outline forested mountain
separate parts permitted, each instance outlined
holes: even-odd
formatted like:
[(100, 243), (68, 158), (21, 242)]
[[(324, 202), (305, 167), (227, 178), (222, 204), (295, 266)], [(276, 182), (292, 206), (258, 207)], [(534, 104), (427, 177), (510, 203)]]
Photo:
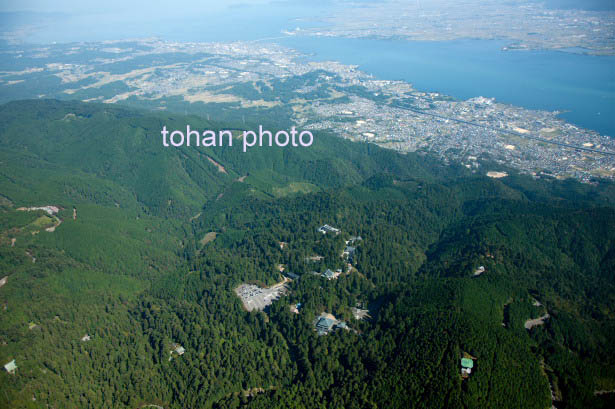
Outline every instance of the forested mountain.
[[(40, 100), (11, 102), (0, 107), (0, 278), (8, 278), (0, 288), (0, 365), (16, 360), (16, 373), (0, 372), (0, 407), (135, 408), (151, 404), (169, 408), (549, 408), (554, 398), (558, 408), (606, 408), (612, 406), (615, 387), (615, 190), (612, 184), (583, 185), (575, 182), (532, 178), (511, 172), (507, 178), (492, 179), (421, 152), (403, 155), (367, 144), (353, 143), (322, 133), (309, 148), (254, 147), (244, 154), (239, 141), (232, 147), (163, 147), (160, 134), (163, 125), (170, 129), (243, 129), (239, 124), (209, 122), (197, 117), (141, 111), (109, 105)], [(281, 280), (280, 264), (292, 279), (287, 293), (264, 311), (246, 311), (234, 290), (241, 282), (269, 286)], [(322, 312), (331, 313), (350, 327), (319, 336), (313, 324)], [(351, 236), (360, 236), (350, 269), (341, 254)], [(474, 358), (471, 376), (461, 377), (460, 358)], [(333, 281), (319, 276), (326, 268), (343, 272)], [(323, 234), (316, 229), (325, 224), (341, 229), (340, 234)], [(56, 206), (58, 214), (22, 208)], [(355, 319), (356, 307), (369, 311), (368, 319)], [(177, 343), (186, 349), (184, 354), (169, 353)]]

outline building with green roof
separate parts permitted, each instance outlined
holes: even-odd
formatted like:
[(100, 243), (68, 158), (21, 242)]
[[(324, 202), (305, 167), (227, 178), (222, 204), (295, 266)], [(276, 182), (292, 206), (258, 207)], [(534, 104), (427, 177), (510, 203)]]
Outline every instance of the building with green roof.
[(461, 361), (461, 366), (464, 368), (469, 368), (469, 369), (473, 368), (473, 360), (468, 358), (462, 358)]

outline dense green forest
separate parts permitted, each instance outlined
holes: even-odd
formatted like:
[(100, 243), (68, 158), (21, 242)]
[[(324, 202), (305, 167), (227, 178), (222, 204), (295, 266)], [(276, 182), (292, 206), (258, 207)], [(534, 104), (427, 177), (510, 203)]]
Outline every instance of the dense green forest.
[[(495, 180), (421, 152), (404, 155), (367, 144), (350, 142), (319, 132), (312, 148), (255, 148), (243, 154), (240, 142), (233, 147), (162, 147), (160, 128), (242, 129), (238, 124), (209, 122), (199, 117), (141, 111), (112, 105), (41, 100), (11, 102), (0, 107), (0, 279), (7, 277), (0, 289), (0, 365), (16, 360), (15, 373), (0, 372), (0, 408), (135, 408), (157, 405), (167, 408), (546, 408), (605, 408), (615, 405), (615, 186), (599, 181), (592, 185), (546, 178), (535, 180), (507, 169), (511, 176)], [(291, 276), (287, 293), (264, 311), (246, 311), (234, 290), (241, 282), (268, 286), (283, 280), (279, 265)], [(318, 336), (313, 322), (324, 311), (346, 322), (349, 327)], [(360, 236), (351, 266), (340, 256), (351, 236)], [(473, 357), (474, 366), (469, 377), (461, 377), (460, 358)], [(326, 268), (343, 271), (334, 281), (319, 276)], [(340, 229), (340, 234), (323, 234), (316, 230), (325, 223)], [(58, 213), (24, 208), (56, 205)], [(356, 307), (369, 311), (366, 319), (355, 319)], [(176, 344), (186, 349), (184, 354), (171, 353)], [(299, 302), (298, 314), (290, 311)]]

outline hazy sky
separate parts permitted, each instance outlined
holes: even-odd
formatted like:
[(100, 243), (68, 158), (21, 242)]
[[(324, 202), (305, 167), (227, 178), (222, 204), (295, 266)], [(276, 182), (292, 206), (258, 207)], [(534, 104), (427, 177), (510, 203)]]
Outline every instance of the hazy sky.
[[(304, 3), (322, 4), (335, 2), (335, 0), (173, 0), (116, 0), (94, 1), (62, 0), (1, 0), (0, 5), (0, 12), (15, 11), (55, 12), (72, 13), (114, 13), (119, 12), (144, 13), (164, 13), (183, 14), (191, 12), (221, 11), (233, 7), (266, 5), (270, 3), (287, 3), (291, 4)], [(615, 10), (615, 0), (525, 0), (529, 2), (544, 2), (551, 7), (591, 9), (600, 10)], [(354, 0), (358, 2), (372, 2), (376, 3), (387, 2), (383, 0)], [(429, 4), (430, 0), (421, 0), (421, 3)], [(500, 0), (505, 3), (509, 0)]]
[[(147, 0), (115, 0), (93, 1), (63, 0), (0, 0), (0, 34), (11, 41), (37, 43), (110, 40), (156, 36), (165, 39), (183, 41), (231, 41), (263, 38), (279, 35), (282, 28), (294, 28), (290, 20), (297, 17), (318, 16), (322, 14), (315, 6), (321, 5), (329, 6), (335, 0), (177, 0), (173, 1)], [(15, 14), (11, 12), (27, 12)]]
[(0, 11), (21, 11), (54, 12), (88, 14), (93, 13), (114, 14), (120, 12), (126, 12), (136, 14), (167, 13), (178, 14), (189, 14), (193, 12), (220, 11), (229, 7), (261, 5), (268, 4), (270, 0), (180, 0), (171, 1), (149, 0), (116, 0), (94, 1), (62, 0), (5, 0), (0, 3)]
[[(352, 3), (374, 3), (386, 8), (391, 7), (386, 0), (176, 0), (105, 0), (101, 1), (59, 0), (0, 0), (0, 36), (11, 41), (22, 41), (40, 43), (82, 41), (97, 41), (110, 39), (137, 38), (154, 36), (177, 41), (229, 41), (264, 38), (279, 35), (282, 30), (292, 28), (300, 24), (312, 24), (332, 11), (352, 7)], [(604, 7), (615, 2), (615, 0), (546, 0), (549, 5), (560, 7), (572, 4), (581, 4), (597, 7)], [(422, 5), (430, 4), (442, 7), (457, 0), (419, 0)], [(524, 0), (473, 0), (477, 2), (520, 2)], [(12, 14), (17, 11), (30, 13)], [(412, 4), (417, 0), (406, 0)]]

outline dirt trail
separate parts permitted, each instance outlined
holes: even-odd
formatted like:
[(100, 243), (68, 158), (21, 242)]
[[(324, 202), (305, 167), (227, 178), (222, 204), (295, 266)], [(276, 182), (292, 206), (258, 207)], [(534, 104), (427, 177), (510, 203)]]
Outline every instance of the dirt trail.
[(615, 389), (613, 390), (598, 390), (594, 391), (594, 394), (595, 396), (607, 394), (611, 394), (615, 393)]
[(550, 391), (551, 399), (552, 404), (551, 409), (557, 409), (554, 403), (561, 402), (561, 394), (556, 385), (554, 388), (554, 385), (547, 373), (545, 365), (544, 358), (541, 358), (540, 365), (541, 372), (548, 382)]
[(61, 225), (62, 221), (61, 219), (57, 219), (57, 224), (56, 224), (53, 226), (49, 227), (45, 229), (48, 232), (54, 232), (57, 227)]
[(216, 239), (218, 233), (216, 232), (209, 232), (204, 235), (204, 237), (200, 240), (200, 244), (203, 246), (210, 242), (211, 242)]
[(211, 158), (212, 157), (207, 156), (207, 158), (213, 165), (217, 167), (219, 172), (226, 174), (227, 174), (227, 172), (223, 166)]
[(36, 263), (36, 257), (34, 257), (32, 253), (31, 254), (30, 250), (27, 250), (25, 251), (26, 255), (30, 257), (33, 263)]
[(528, 330), (529, 330), (536, 326), (543, 325), (546, 319), (550, 318), (550, 314), (546, 313), (544, 315), (538, 318), (534, 319), (528, 319), (525, 323), (524, 327)]

